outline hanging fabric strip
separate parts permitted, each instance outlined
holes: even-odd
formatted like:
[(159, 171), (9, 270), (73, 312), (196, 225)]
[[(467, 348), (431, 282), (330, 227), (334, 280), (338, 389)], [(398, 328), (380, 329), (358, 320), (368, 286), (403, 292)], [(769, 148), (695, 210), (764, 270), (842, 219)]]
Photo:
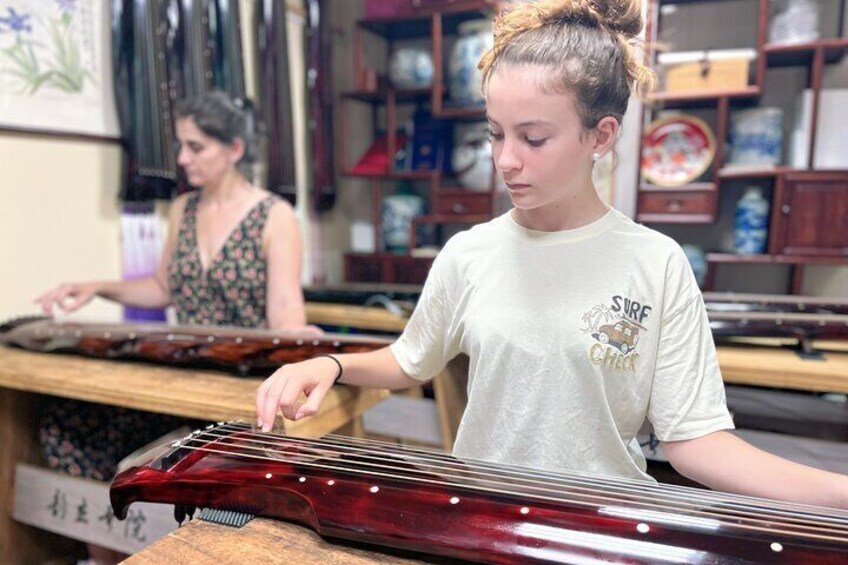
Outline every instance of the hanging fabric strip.
[[(134, 280), (146, 278), (154, 275), (158, 266), (162, 247), (162, 239), (153, 201), (138, 203), (125, 203), (121, 217), (122, 239), (122, 274), (124, 280)], [(165, 309), (158, 309), (131, 307), (124, 307), (124, 319), (128, 321), (165, 321)]]
[(308, 20), (307, 38), (307, 79), (309, 111), (309, 126), (311, 153), (311, 184), (312, 206), (317, 213), (332, 209), (335, 203), (336, 195), (334, 172), (332, 112), (333, 108), (331, 50), (331, 29), (329, 19), (329, 11), (326, 0), (306, 0)]
[(258, 20), (257, 24), (260, 67), (264, 72), (260, 85), (260, 94), (262, 118), (268, 130), (267, 149), (267, 189), (279, 194), (294, 205), (296, 198), (295, 161), (294, 152), (294, 138), (288, 56), (285, 2), (274, 0), (261, 0), (261, 9), (257, 11)]

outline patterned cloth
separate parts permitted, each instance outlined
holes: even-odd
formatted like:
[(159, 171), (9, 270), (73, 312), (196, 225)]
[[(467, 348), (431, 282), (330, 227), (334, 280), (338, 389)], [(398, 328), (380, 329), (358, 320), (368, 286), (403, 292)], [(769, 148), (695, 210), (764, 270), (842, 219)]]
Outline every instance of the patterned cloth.
[(137, 411), (113, 406), (96, 404), (76, 400), (52, 398), (44, 404), (39, 437), (43, 455), (48, 466), (71, 475), (102, 481), (109, 481), (116, 473), (118, 462), (132, 452), (182, 425), (197, 426), (179, 418)]
[[(205, 272), (201, 266), (196, 235), (196, 215), (199, 192), (188, 197), (177, 244), (169, 268), (169, 281), (179, 324), (224, 325), (247, 327), (266, 327), (266, 264), (262, 251), (262, 234), (269, 210), (278, 197), (272, 195), (257, 203), (234, 229)], [(99, 480), (109, 480), (114, 476), (120, 459), (183, 424), (195, 428), (200, 424), (173, 417), (110, 406), (65, 399), (52, 399), (45, 403), (40, 432), (42, 451), (48, 466), (73, 475)]]
[(269, 210), (277, 200), (277, 196), (271, 195), (256, 204), (233, 230), (216, 256), (212, 258), (205, 272), (202, 267), (197, 242), (197, 209), (199, 193), (189, 195), (186, 204), (177, 244), (169, 265), (169, 282), (179, 324), (206, 324), (248, 327), (265, 327), (267, 266), (262, 249), (262, 234)]

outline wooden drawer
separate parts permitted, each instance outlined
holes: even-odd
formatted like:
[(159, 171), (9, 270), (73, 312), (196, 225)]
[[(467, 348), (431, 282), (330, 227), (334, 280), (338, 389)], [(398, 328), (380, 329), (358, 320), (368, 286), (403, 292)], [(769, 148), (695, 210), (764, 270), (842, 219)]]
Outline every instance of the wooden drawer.
[(437, 214), (442, 215), (488, 215), (491, 211), (491, 199), (489, 193), (453, 193), (451, 194), (440, 194), (438, 197)]
[(715, 222), (716, 210), (716, 199), (714, 191), (662, 191), (640, 191), (638, 199), (638, 220), (647, 221), (693, 222)]

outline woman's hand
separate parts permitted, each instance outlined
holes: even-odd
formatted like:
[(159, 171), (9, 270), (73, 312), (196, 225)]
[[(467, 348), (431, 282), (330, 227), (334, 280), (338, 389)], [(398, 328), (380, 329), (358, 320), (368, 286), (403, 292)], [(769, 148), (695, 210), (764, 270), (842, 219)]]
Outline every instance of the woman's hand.
[(89, 302), (100, 291), (101, 283), (97, 282), (86, 282), (84, 283), (64, 283), (55, 288), (48, 291), (36, 298), (34, 302), (40, 304), (46, 314), (52, 316), (54, 304), (58, 306), (65, 313), (73, 312)]
[[(284, 417), (295, 421), (315, 414), (328, 390), (332, 387), (340, 369), (334, 360), (327, 357), (318, 357), (307, 361), (283, 366), (263, 382), (257, 390), (256, 398), (257, 424), (266, 432), (272, 429), (279, 408)], [(306, 395), (306, 401), (302, 400), (301, 392)]]

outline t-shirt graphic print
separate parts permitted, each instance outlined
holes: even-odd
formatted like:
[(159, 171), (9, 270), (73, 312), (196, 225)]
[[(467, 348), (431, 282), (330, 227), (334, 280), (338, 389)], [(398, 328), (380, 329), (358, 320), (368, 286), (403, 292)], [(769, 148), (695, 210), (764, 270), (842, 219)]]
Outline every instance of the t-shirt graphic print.
[(617, 371), (635, 372), (639, 354), (637, 350), (641, 334), (649, 332), (645, 324), (653, 309), (651, 305), (646, 304), (619, 294), (612, 296), (609, 304), (597, 304), (582, 316), (583, 326), (580, 330), (592, 338), (588, 350), (588, 357), (592, 364)]

